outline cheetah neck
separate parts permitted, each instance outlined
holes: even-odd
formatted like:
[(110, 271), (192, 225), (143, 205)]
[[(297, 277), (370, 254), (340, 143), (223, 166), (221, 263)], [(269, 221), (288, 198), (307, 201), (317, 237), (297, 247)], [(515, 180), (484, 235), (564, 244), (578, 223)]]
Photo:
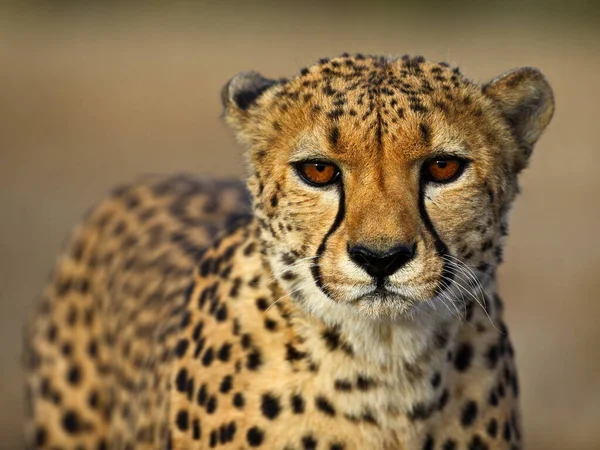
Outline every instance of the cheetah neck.
[[(450, 349), (457, 338), (457, 333), (463, 329), (482, 332), (485, 327), (498, 328), (500, 308), (496, 284), (495, 275), (491, 275), (482, 283), (481, 288), (475, 289), (465, 295), (465, 305), (452, 307), (445, 300), (433, 300), (409, 317), (389, 320), (361, 316), (353, 312), (349, 312), (347, 307), (331, 304), (325, 316), (320, 310), (316, 313), (295, 305), (293, 307), (298, 323), (302, 324), (299, 331), (303, 335), (321, 335), (323, 330), (335, 329), (340, 338), (351, 347), (353, 355), (366, 363), (389, 367), (422, 360), (437, 349)], [(277, 299), (286, 296), (286, 291), (279, 287), (275, 295)], [(287, 300), (293, 304), (294, 300)], [(489, 300), (498, 299), (494, 302)]]
[[(474, 339), (485, 331), (496, 332), (500, 312), (481, 297), (469, 303), (461, 313), (448, 310), (443, 303), (432, 305), (429, 311), (416, 314), (410, 319), (390, 321), (379, 321), (351, 314), (328, 320), (305, 312), (300, 308), (295, 309), (294, 332), (304, 343), (303, 347), (318, 368), (320, 376), (327, 378), (338, 376), (345, 378), (377, 379), (387, 387), (385, 391), (389, 399), (372, 399), (373, 408), (380, 408), (382, 402), (389, 406), (391, 398), (394, 407), (408, 415), (414, 414), (415, 405), (430, 405), (439, 403), (443, 391), (452, 391), (453, 377), (449, 375), (456, 367), (460, 367), (465, 356), (460, 350), (461, 342)], [(495, 278), (491, 277), (482, 287), (486, 298), (497, 298)], [(477, 302), (487, 306), (487, 312)]]

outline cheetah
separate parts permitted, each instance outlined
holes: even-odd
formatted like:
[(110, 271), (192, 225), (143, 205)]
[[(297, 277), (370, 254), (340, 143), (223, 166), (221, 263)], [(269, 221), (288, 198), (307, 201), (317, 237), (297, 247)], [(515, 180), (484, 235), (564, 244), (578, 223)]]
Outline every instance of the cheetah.
[(224, 118), (247, 151), (248, 182), (177, 176), (147, 176), (116, 190), (90, 212), (72, 234), (37, 305), (26, 332), (27, 406), (26, 436), (29, 448), (94, 450), (117, 449), (232, 449), (327, 450), (380, 449), (387, 450), (522, 449), (523, 441), (518, 403), (519, 387), (514, 355), (496, 286), (496, 269), (501, 262), (510, 207), (518, 191), (518, 175), (527, 165), (532, 149), (554, 113), (552, 88), (537, 68), (519, 68), (479, 85), (448, 64), (430, 62), (421, 57), (392, 57), (344, 54), (301, 70), (291, 79), (268, 79), (255, 72), (242, 72), (231, 79), (222, 90)]

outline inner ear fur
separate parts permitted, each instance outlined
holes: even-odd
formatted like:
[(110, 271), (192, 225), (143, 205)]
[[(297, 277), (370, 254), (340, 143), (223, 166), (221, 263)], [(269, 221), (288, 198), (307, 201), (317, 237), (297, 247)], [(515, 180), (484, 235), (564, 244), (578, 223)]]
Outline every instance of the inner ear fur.
[(552, 88), (541, 72), (534, 68), (525, 67), (513, 70), (498, 77), (483, 86), (483, 93), (494, 101), (499, 107), (505, 120), (509, 125), (518, 143), (520, 152), (516, 169), (521, 170), (526, 166), (534, 146), (544, 130), (550, 122), (554, 112), (554, 98)]

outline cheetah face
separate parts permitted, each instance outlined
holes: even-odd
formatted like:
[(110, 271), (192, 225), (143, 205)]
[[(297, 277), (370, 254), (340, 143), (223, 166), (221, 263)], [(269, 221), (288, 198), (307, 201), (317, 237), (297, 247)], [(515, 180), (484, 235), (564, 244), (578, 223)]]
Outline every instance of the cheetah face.
[(549, 85), (538, 71), (531, 69), (516, 70), (483, 86), (476, 85), (446, 65), (428, 63), (420, 58), (396, 60), (357, 56), (323, 61), (290, 81), (270, 81), (255, 73), (243, 73), (232, 79), (224, 91), (225, 117), (237, 129), (239, 138), (248, 145), (252, 172), (249, 183), (269, 260), (277, 279), (306, 307), (325, 314), (329, 306), (336, 304), (362, 315), (382, 318), (404, 316), (420, 311), (427, 304), (453, 310), (466, 303), (477, 280), (490, 274), (500, 260), (508, 209), (517, 191), (517, 173), (526, 165), (531, 149), (553, 114), (553, 99)]

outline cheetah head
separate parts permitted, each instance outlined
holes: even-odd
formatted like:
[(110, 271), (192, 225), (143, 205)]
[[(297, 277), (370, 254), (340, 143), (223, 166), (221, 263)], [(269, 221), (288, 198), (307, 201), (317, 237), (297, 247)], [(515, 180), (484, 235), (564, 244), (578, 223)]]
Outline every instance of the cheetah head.
[(422, 57), (394, 59), (359, 55), (322, 60), (290, 80), (269, 80), (254, 72), (239, 73), (223, 88), (224, 118), (236, 130), (238, 138), (247, 146), (250, 170), (249, 185), (268, 258), (275, 275), (297, 301), (321, 315), (340, 306), (359, 315), (377, 318), (404, 317), (438, 302), (462, 305), (475, 283), (492, 274), (500, 261), (508, 210), (518, 190), (517, 175), (526, 166), (533, 147), (552, 117), (554, 106), (552, 90), (540, 72), (529, 67), (511, 71), (483, 85), (473, 83), (447, 64), (426, 62)]

